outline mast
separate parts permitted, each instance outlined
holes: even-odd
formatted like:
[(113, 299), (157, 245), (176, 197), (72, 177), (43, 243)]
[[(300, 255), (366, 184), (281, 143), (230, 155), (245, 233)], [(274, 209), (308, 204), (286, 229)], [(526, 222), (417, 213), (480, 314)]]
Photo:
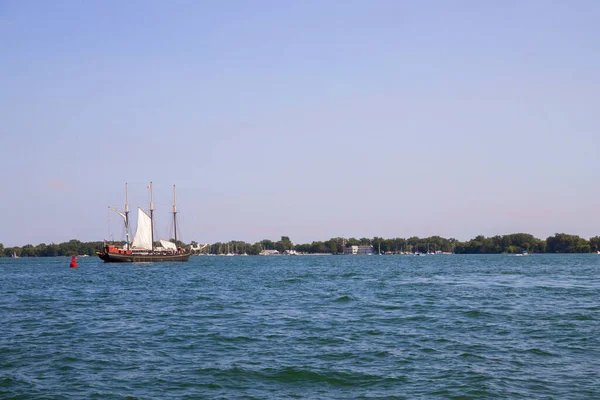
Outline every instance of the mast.
[(176, 206), (176, 188), (174, 184), (173, 186), (174, 196), (173, 213), (174, 233), (175, 243), (177, 248), (177, 224), (176, 215), (177, 211)]
[(154, 247), (153, 222), (154, 222), (153, 217), (153, 213), (154, 209), (153, 198), (152, 183), (151, 181), (149, 186), (150, 190), (150, 209), (151, 229), (151, 247), (152, 251), (154, 251)]
[(125, 214), (125, 221), (126, 241), (127, 250), (131, 249), (130, 248), (129, 227), (129, 221), (128, 216), (129, 212), (128, 197), (128, 185), (127, 183), (125, 184), (126, 188), (126, 193)]

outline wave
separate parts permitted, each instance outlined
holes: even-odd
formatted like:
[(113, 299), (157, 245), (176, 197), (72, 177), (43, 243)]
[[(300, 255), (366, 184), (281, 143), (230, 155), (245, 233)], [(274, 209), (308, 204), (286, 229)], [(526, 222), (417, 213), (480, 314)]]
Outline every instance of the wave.
[(470, 358), (481, 359), (483, 360), (487, 358), (479, 355), (478, 355), (466, 352), (459, 355), (461, 356), (459, 357), (464, 358)]
[(289, 366), (280, 368), (267, 368), (260, 370), (255, 370), (236, 367), (220, 371), (216, 375), (233, 379), (265, 380), (278, 383), (296, 383), (323, 384), (340, 387), (353, 386), (363, 386), (393, 381), (400, 382), (404, 380), (403, 378), (392, 378), (384, 376), (368, 374), (357, 372), (351, 372), (330, 370), (326, 371), (322, 370), (315, 370), (308, 367)]
[(354, 300), (349, 296), (345, 295), (346, 296), (342, 296), (334, 300), (335, 303), (346, 303)]
[(556, 356), (555, 354), (550, 352), (546, 351), (536, 348), (531, 348), (527, 350), (526, 351), (526, 352), (537, 355), (544, 356), (552, 357)]
[(215, 333), (208, 335), (211, 339), (213, 339), (218, 342), (233, 343), (256, 342), (260, 341), (260, 339), (250, 337), (241, 335), (235, 336), (225, 336), (218, 333)]
[(489, 317), (492, 315), (489, 313), (484, 311), (474, 310), (469, 310), (471, 311), (464, 312), (464, 315), (471, 318)]

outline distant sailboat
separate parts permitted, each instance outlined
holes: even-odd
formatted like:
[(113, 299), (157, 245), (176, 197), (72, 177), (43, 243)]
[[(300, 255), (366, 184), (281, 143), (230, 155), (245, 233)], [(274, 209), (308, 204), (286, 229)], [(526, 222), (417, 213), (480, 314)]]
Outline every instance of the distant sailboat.
[(152, 183), (150, 183), (150, 216), (138, 206), (138, 218), (136, 232), (133, 241), (129, 244), (129, 210), (127, 188), (126, 183), (126, 198), (125, 213), (121, 212), (111, 207), (111, 209), (120, 215), (124, 219), (126, 235), (126, 243), (125, 247), (120, 249), (115, 246), (105, 244), (102, 252), (97, 252), (98, 257), (106, 262), (181, 262), (189, 260), (191, 253), (182, 249), (177, 249), (176, 197), (175, 186), (173, 186), (174, 194), (173, 218), (175, 237), (175, 243), (168, 241), (160, 240), (161, 248), (154, 248), (153, 211), (154, 211), (152, 189)]
[(13, 252), (11, 257), (16, 259), (17, 258), (21, 258), (16, 254), (17, 253), (13, 251)]
[(235, 254), (230, 252), (230, 245), (228, 242), (227, 247), (227, 252), (226, 256), (234, 256)]

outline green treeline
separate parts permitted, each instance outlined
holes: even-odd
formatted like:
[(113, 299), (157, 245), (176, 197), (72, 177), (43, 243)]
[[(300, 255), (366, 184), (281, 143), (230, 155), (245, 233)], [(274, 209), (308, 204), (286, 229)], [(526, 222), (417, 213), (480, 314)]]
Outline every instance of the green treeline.
[(96, 251), (100, 251), (103, 245), (103, 241), (95, 242), (82, 242), (78, 240), (69, 240), (71, 241), (58, 244), (47, 244), (43, 243), (36, 246), (30, 244), (20, 247), (5, 247), (0, 242), (0, 257), (10, 257), (14, 254), (20, 257), (49, 257), (60, 256), (83, 255), (94, 255)]
[(423, 238), (414, 237), (385, 239), (381, 237), (367, 238), (332, 238), (326, 241), (316, 241), (309, 244), (293, 244), (287, 236), (282, 237), (280, 241), (275, 242), (266, 239), (254, 244), (237, 241), (225, 243), (215, 243), (203, 251), (212, 254), (239, 253), (258, 254), (263, 250), (277, 250), (281, 252), (292, 249), (304, 253), (326, 253), (339, 254), (344, 252), (344, 247), (355, 245), (373, 245), (373, 251), (389, 254), (436, 252), (441, 252), (461, 254), (487, 254), (520, 253), (524, 251), (531, 253), (586, 253), (600, 251), (600, 237), (594, 237), (588, 240), (575, 235), (559, 233), (544, 240), (536, 238), (532, 235), (523, 233), (506, 235), (499, 235), (491, 237), (478, 236), (466, 242), (462, 242), (452, 238), (448, 239), (438, 236)]
[[(587, 253), (600, 251), (600, 236), (593, 237), (588, 240), (579, 236), (562, 233), (558, 233), (545, 239), (539, 239), (529, 234), (518, 233), (506, 235), (499, 235), (491, 237), (478, 236), (466, 242), (435, 236), (424, 238), (413, 237), (384, 239), (380, 237), (355, 239), (333, 238), (326, 241), (316, 241), (304, 244), (295, 244), (285, 235), (279, 241), (265, 240), (252, 244), (241, 241), (234, 241), (212, 244), (203, 248), (199, 253), (212, 254), (225, 254), (230, 253), (256, 255), (265, 250), (277, 250), (281, 252), (288, 250), (311, 254), (322, 253), (339, 254), (344, 253), (344, 247), (355, 245), (372, 245), (374, 251), (389, 254), (436, 252), (463, 254), (487, 254), (518, 253), (525, 251), (532, 253)], [(102, 249), (103, 242), (83, 242), (74, 239), (60, 244), (41, 244), (34, 246), (30, 244), (20, 247), (4, 247), (0, 242), (0, 257), (10, 257), (14, 254), (20, 257), (45, 257), (79, 255), (93, 255)], [(187, 244), (178, 241), (178, 246), (186, 248)], [(122, 246), (125, 242), (116, 242), (116, 246)], [(197, 246), (198, 242), (192, 241), (191, 246)]]

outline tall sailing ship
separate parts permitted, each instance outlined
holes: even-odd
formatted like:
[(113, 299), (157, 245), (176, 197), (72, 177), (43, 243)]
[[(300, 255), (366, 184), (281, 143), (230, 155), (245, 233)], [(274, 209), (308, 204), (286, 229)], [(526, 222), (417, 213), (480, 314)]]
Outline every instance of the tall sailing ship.
[(111, 244), (104, 243), (103, 251), (95, 253), (106, 262), (183, 262), (189, 260), (191, 252), (185, 250), (176, 246), (177, 240), (177, 226), (176, 189), (174, 184), (173, 189), (174, 200), (173, 207), (173, 221), (174, 227), (175, 243), (160, 239), (161, 247), (154, 247), (154, 238), (153, 217), (154, 209), (152, 189), (152, 181), (149, 186), (150, 190), (150, 216), (138, 206), (138, 216), (136, 232), (132, 241), (129, 240), (129, 214), (128, 191), (126, 183), (126, 198), (125, 209), (124, 213), (111, 207), (109, 208), (120, 215), (124, 220), (126, 236), (126, 242), (124, 247), (119, 248)]

